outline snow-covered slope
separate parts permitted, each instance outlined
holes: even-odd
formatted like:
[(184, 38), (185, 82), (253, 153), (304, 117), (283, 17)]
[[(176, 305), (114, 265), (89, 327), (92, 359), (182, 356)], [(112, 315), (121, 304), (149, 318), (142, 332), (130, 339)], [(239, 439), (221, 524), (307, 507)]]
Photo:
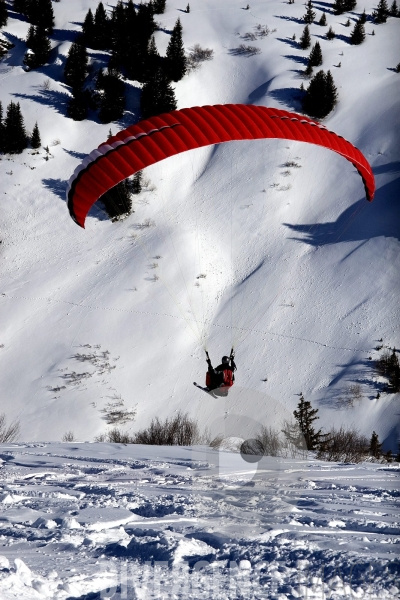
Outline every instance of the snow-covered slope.
[[(327, 28), (311, 25), (312, 41), (321, 41), (325, 70), (331, 70), (339, 92), (339, 104), (324, 123), (359, 147), (374, 167), (378, 190), (373, 204), (367, 204), (359, 176), (344, 159), (325, 150), (291, 142), (232, 143), (170, 159), (148, 169), (149, 186), (136, 201), (134, 214), (121, 223), (111, 224), (100, 210), (92, 212), (84, 232), (69, 219), (64, 196), (67, 179), (85, 155), (106, 138), (110, 125), (100, 125), (95, 116), (79, 123), (65, 117), (69, 92), (63, 81), (63, 67), (70, 44), (92, 1), (64, 0), (53, 4), (56, 20), (50, 64), (28, 73), (21, 67), (28, 24), (12, 12), (2, 34), (16, 45), (0, 64), (1, 102), (19, 101), (29, 130), (37, 119), (44, 145), (50, 145), (51, 159), (26, 151), (20, 156), (1, 156), (1, 364), (0, 383), (2, 407), (10, 419), (20, 418), (23, 440), (58, 440), (69, 429), (80, 439), (91, 440), (106, 429), (102, 408), (122, 399), (126, 408), (138, 411), (132, 429), (146, 425), (155, 414), (163, 417), (183, 408), (202, 419), (202, 407), (212, 412), (212, 401), (191, 384), (204, 379), (204, 339), (215, 362), (235, 344), (238, 367), (237, 382), (242, 388), (273, 397), (288, 415), (297, 404), (300, 391), (320, 409), (321, 426), (354, 422), (367, 436), (375, 429), (388, 446), (396, 447), (396, 396), (384, 394), (375, 399), (379, 386), (371, 364), (379, 338), (388, 346), (400, 345), (399, 334), (399, 75), (393, 71), (398, 59), (399, 19), (390, 18), (385, 25), (366, 24), (367, 40), (359, 47), (349, 46), (344, 16), (334, 17), (329, 4), (314, 2), (318, 20), (323, 9), (338, 37), (329, 42), (323, 38)], [(198, 44), (214, 49), (214, 58), (176, 84), (178, 107), (229, 102), (253, 103), (300, 111), (299, 92), (306, 55), (291, 38), (302, 34), (304, 6), (300, 3), (254, 0), (247, 11), (239, 0), (193, 0), (188, 15), (178, 0), (169, 0), (155, 42), (163, 54), (176, 18), (181, 17), (185, 47)], [(128, 81), (129, 101), (122, 123), (111, 124), (112, 132), (139, 118), (139, 85)], [(235, 51), (257, 24), (269, 25), (270, 35), (250, 43), (262, 51), (247, 57)], [(361, 384), (363, 398), (352, 409), (338, 411), (336, 402), (349, 384)], [(264, 403), (248, 401), (248, 416), (267, 424), (272, 418), (267, 396)], [(106, 63), (107, 53), (91, 52), (93, 70)], [(367, 0), (361, 7), (371, 12), (375, 2)], [(290, 169), (282, 166), (290, 160), (300, 165)], [(155, 226), (143, 227), (148, 219)]]
[(2, 454), (5, 487), (1, 494), (2, 512), (0, 559), (0, 597), (4, 600), (32, 600), (50, 598), (56, 600), (200, 599), (233, 600), (319, 598), (377, 598), (388, 600), (399, 598), (396, 503), (398, 499), (398, 467), (373, 464), (348, 465), (309, 460), (264, 457), (258, 464), (248, 464), (237, 454), (205, 448), (130, 446), (115, 444), (50, 444), (3, 445)]

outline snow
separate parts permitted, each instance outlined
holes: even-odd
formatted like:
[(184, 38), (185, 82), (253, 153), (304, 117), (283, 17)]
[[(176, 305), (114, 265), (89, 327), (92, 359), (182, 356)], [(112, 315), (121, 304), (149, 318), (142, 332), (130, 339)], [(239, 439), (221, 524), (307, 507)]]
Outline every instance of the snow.
[(263, 457), (255, 467), (230, 451), (213, 450), (206, 446), (182, 447), (162, 447), (118, 444), (54, 443), (40, 444), (2, 444), (2, 456), (7, 465), (3, 471), (4, 486), (12, 495), (18, 490), (19, 500), (6, 506), (2, 513), (0, 560), (0, 594), (2, 599), (17, 598), (201, 598), (211, 589), (214, 598), (233, 598), (237, 587), (245, 598), (281, 598), (322, 597), (323, 592), (335, 599), (343, 596), (397, 598), (398, 554), (398, 465), (324, 463), (314, 459), (290, 459)]
[[(11, 100), (19, 102), (29, 131), (37, 120), (44, 146), (49, 145), (49, 160), (44, 150), (0, 157), (1, 247), (1, 412), (21, 422), (21, 444), (2, 445), (0, 599), (117, 597), (116, 582), (124, 583), (120, 597), (223, 598), (248, 597), (279, 599), (328, 596), (394, 598), (400, 596), (394, 561), (398, 531), (398, 465), (323, 463), (314, 459), (267, 458), (252, 464), (228, 449), (255, 435), (260, 425), (279, 427), (297, 405), (300, 391), (319, 411), (321, 428), (353, 424), (369, 437), (374, 429), (386, 448), (397, 451), (399, 395), (382, 393), (383, 380), (373, 370), (377, 344), (400, 347), (399, 272), (399, 75), (393, 71), (398, 61), (399, 19), (390, 18), (385, 25), (366, 24), (366, 41), (356, 48), (348, 44), (347, 15), (333, 16), (330, 5), (314, 2), (318, 22), (322, 9), (327, 13), (327, 27), (311, 24), (312, 42), (321, 41), (324, 71), (330, 68), (339, 92), (339, 104), (323, 123), (361, 149), (373, 167), (378, 191), (373, 204), (366, 203), (362, 182), (353, 167), (337, 154), (305, 144), (282, 141), (235, 142), (176, 156), (145, 170), (149, 185), (137, 198), (133, 215), (120, 223), (110, 223), (100, 208), (92, 210), (83, 231), (70, 220), (64, 197), (68, 179), (86, 156), (112, 133), (139, 119), (139, 83), (127, 82), (129, 102), (121, 122), (101, 125), (94, 113), (82, 123), (66, 118), (69, 89), (63, 81), (63, 68), (69, 47), (92, 1), (62, 0), (53, 4), (56, 20), (50, 63), (27, 73), (22, 64), (28, 23), (10, 10), (10, 20), (0, 35), (16, 45), (0, 63), (0, 99), (4, 109)], [(237, 0), (191, 0), (188, 15), (178, 0), (168, 0), (166, 13), (157, 17), (156, 45), (163, 54), (176, 18), (181, 18), (185, 47), (210, 47), (215, 56), (175, 85), (179, 108), (212, 103), (250, 103), (300, 112), (299, 91), (308, 50), (302, 52), (291, 38), (301, 36), (305, 6), (298, 2), (252, 0), (249, 11)], [(153, 416), (170, 417), (180, 410), (188, 411), (210, 433), (223, 433), (228, 442), (220, 452), (205, 448), (159, 448), (91, 443), (108, 429), (103, 409), (122, 400), (126, 410), (136, 411), (135, 420), (121, 427), (130, 433), (148, 425)], [(204, 343), (215, 363), (234, 343), (238, 367), (236, 383), (227, 398), (216, 401), (192, 385), (193, 380), (202, 384), (205, 370)], [(262, 52), (246, 57), (235, 51), (257, 24), (269, 25), (269, 36), (250, 42)], [(350, 384), (360, 384), (363, 397), (350, 408), (339, 408), (337, 402)], [(92, 72), (106, 64), (107, 52), (90, 51)], [(374, 0), (367, 0), (349, 15), (373, 11)], [(330, 42), (322, 38), (330, 24), (338, 36)], [(70, 430), (80, 442), (57, 443)], [(149, 568), (150, 560), (169, 562)], [(289, 160), (300, 167), (284, 167)]]

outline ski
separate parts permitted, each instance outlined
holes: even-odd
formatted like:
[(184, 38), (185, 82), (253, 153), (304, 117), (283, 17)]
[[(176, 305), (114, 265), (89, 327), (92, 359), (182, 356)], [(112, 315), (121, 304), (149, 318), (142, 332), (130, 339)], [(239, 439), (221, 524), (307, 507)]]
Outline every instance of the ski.
[(193, 385), (215, 398), (217, 398), (217, 396), (213, 393), (212, 389), (211, 391), (206, 388), (207, 387), (200, 386), (197, 382), (193, 382)]

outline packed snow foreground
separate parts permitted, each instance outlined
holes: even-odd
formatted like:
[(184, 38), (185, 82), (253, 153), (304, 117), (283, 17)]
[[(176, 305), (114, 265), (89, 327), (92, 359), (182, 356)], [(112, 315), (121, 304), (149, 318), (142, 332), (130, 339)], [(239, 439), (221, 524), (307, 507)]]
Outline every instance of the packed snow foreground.
[(397, 463), (386, 465), (374, 463), (347, 464), (325, 463), (309, 457), (293, 458), (263, 457), (255, 463), (237, 453), (206, 447), (165, 447), (95, 443), (21, 443), (1, 446), (3, 481), (1, 500), (0, 596), (2, 600), (47, 598), (77, 600), (112, 599), (251, 599), (331, 598), (390, 599), (399, 598), (398, 523), (395, 516), (400, 495)]

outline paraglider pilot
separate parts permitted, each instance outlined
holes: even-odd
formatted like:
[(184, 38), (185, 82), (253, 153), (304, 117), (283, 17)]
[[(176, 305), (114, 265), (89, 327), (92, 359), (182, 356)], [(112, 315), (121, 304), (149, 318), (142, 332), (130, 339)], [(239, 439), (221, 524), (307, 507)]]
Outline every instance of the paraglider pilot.
[(220, 388), (227, 388), (232, 386), (234, 382), (234, 372), (237, 368), (234, 359), (234, 351), (232, 347), (230, 356), (223, 356), (222, 359), (221, 364), (214, 368), (212, 364), (207, 350), (206, 354), (208, 366), (208, 370), (206, 376), (206, 390), (211, 391)]

